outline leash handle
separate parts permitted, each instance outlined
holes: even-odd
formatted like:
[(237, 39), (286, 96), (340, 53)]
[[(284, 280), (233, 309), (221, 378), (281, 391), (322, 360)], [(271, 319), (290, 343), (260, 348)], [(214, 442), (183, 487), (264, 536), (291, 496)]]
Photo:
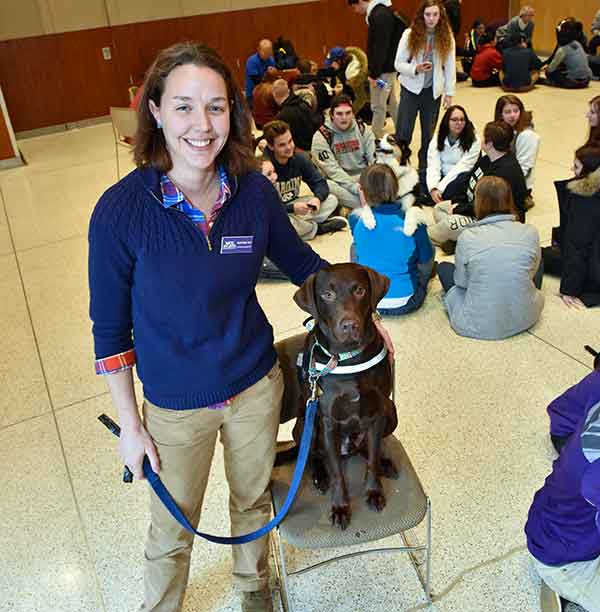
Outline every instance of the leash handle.
[[(179, 507), (158, 475), (152, 468), (148, 457), (144, 456), (143, 467), (143, 472), (153, 490), (176, 521), (188, 531), (213, 543), (221, 544), (238, 545), (256, 540), (264, 536), (281, 523), (292, 505), (301, 483), (304, 470), (307, 462), (312, 440), (312, 436), (318, 404), (317, 400), (311, 398), (306, 405), (304, 430), (300, 443), (298, 458), (288, 493), (281, 508), (274, 518), (261, 528), (253, 532), (244, 535), (231, 537), (217, 536), (195, 530)], [(119, 427), (106, 415), (100, 415), (99, 419), (113, 434), (118, 435)], [(312, 393), (316, 395), (316, 383)]]
[[(110, 430), (115, 436), (120, 437), (121, 430), (119, 426), (107, 415), (104, 413), (98, 416), (98, 420)], [(123, 481), (124, 483), (131, 484), (133, 481), (133, 474), (127, 465), (124, 466)]]

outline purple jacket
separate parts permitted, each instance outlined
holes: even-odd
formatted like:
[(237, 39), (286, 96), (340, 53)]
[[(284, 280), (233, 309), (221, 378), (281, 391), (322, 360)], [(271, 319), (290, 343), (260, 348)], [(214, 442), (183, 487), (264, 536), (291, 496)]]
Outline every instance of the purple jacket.
[(525, 528), (529, 550), (534, 557), (546, 565), (556, 566), (574, 562), (592, 560), (600, 555), (600, 372), (594, 371), (551, 403), (548, 408), (551, 421), (551, 433), (561, 436), (570, 436), (560, 455), (553, 463), (553, 468), (544, 485), (534, 496)]

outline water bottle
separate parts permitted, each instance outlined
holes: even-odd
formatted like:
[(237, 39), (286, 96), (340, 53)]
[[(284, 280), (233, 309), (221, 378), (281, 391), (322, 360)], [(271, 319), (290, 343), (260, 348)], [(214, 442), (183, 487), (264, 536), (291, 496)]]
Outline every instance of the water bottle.
[(390, 90), (390, 84), (385, 80), (379, 77), (376, 81), (376, 85), (377, 87), (386, 91)]

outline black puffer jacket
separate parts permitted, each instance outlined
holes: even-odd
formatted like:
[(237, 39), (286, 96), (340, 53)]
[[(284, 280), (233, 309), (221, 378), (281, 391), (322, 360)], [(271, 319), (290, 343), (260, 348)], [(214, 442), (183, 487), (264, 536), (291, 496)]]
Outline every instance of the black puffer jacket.
[(560, 223), (559, 236), (562, 264), (562, 273), (560, 290), (562, 294), (579, 297), (587, 307), (600, 305), (600, 167), (584, 178), (555, 182), (560, 208)]
[(312, 143), (312, 138), (314, 134), (323, 123), (323, 119), (320, 113), (311, 108), (299, 95), (291, 94), (284, 102), (279, 113), (277, 114), (276, 119), (284, 121), (290, 125), (290, 130), (296, 146), (300, 149), (306, 151), (310, 151)]

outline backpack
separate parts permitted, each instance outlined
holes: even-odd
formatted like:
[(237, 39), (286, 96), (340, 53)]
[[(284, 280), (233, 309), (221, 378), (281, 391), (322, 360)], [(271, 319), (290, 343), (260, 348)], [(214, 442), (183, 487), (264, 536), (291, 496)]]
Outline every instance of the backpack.
[(296, 67), (298, 59), (292, 42), (280, 36), (273, 43), (275, 65), (279, 70), (283, 70)]
[(397, 49), (401, 38), (403, 33), (409, 26), (409, 21), (402, 15), (396, 11), (392, 11), (395, 19), (395, 27), (393, 35), (391, 42), (391, 48)]

